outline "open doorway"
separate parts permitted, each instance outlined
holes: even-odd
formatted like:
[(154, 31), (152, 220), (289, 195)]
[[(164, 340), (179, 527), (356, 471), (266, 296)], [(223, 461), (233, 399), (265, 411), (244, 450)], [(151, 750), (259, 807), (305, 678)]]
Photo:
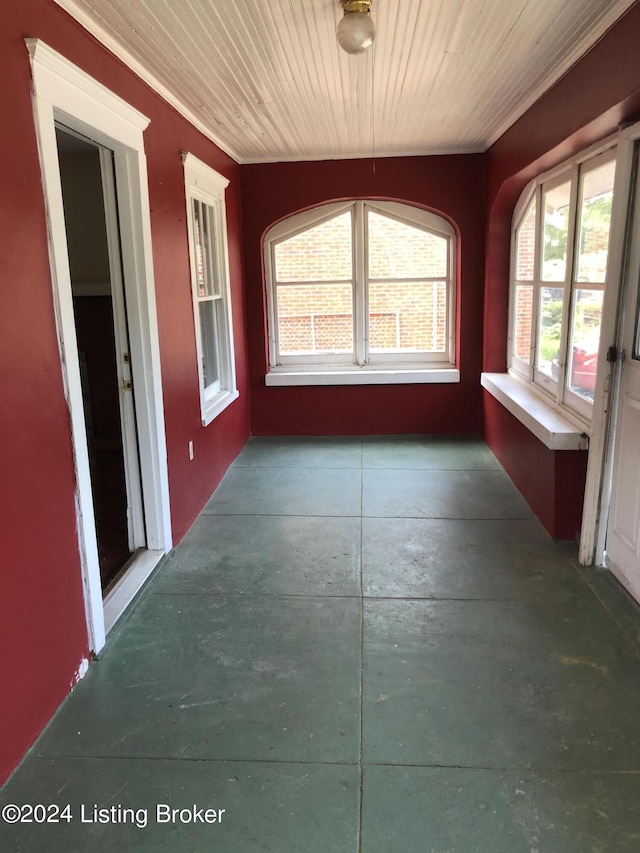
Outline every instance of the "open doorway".
[(112, 151), (58, 125), (56, 131), (70, 272), (73, 307), (79, 362), (94, 514), (102, 591), (106, 593), (121, 574), (132, 555), (146, 544), (141, 492), (139, 457), (134, 401), (132, 392), (131, 365), (126, 303), (122, 282), (122, 267)]
[[(143, 132), (150, 120), (41, 41), (27, 39), (33, 77), (34, 109), (48, 221), (53, 297), (60, 348), (61, 371), (68, 403), (76, 483), (75, 501), (79, 553), (86, 609), (89, 647), (99, 653), (110, 630), (172, 544), (161, 369), (152, 257), (149, 195)], [(80, 181), (80, 216), (87, 216), (88, 197), (92, 195), (95, 219), (91, 227), (72, 235), (70, 193), (64, 160), (74, 146), (87, 156), (91, 178)], [(96, 280), (83, 283), (74, 267), (79, 261), (70, 242), (98, 241), (87, 253), (92, 264), (102, 254), (101, 268), (92, 273)], [(111, 422), (113, 439), (119, 421), (119, 439), (110, 444), (114, 451), (110, 462), (98, 462), (95, 441), (98, 423)], [(105, 360), (104, 372), (97, 380), (89, 365), (97, 349)], [(102, 319), (89, 321), (83, 313), (100, 314)], [(97, 300), (100, 293), (106, 297), (102, 311)], [(87, 338), (104, 334), (102, 344)], [(105, 239), (109, 273), (104, 263)], [(109, 414), (96, 412), (104, 404)], [(110, 388), (102, 394), (96, 384)]]

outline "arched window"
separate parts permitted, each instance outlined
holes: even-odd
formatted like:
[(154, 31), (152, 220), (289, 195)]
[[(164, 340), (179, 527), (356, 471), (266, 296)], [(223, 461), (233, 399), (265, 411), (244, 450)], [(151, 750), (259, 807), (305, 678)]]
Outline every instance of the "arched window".
[(270, 368), (267, 384), (332, 384), (370, 382), (416, 382), (459, 381), (458, 372), (454, 368), (454, 318), (456, 237), (453, 227), (442, 217), (402, 203), (358, 200), (328, 204), (294, 215), (278, 223), (267, 233), (264, 246), (267, 283)]
[(607, 266), (616, 159), (615, 146), (597, 153), (591, 152), (564, 164), (550, 174), (542, 175), (525, 190), (516, 208), (513, 224), (512, 278), (510, 308), (510, 369), (521, 379), (532, 384), (548, 395), (553, 404), (568, 408), (586, 422), (590, 421), (593, 404)]

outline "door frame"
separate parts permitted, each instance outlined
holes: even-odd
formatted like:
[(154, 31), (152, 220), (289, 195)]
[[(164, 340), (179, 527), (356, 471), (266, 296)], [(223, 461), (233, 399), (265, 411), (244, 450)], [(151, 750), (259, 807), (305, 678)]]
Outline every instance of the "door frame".
[[(69, 408), (76, 479), (76, 515), (89, 645), (96, 654), (104, 645), (107, 633), (172, 544), (165, 429), (151, 237), (147, 174), (143, 134), (150, 120), (40, 40), (26, 39), (33, 79), (33, 104), (47, 215), (53, 297), (65, 394)], [(55, 127), (56, 121), (113, 151), (133, 376), (147, 545), (107, 598), (103, 599), (99, 565), (80, 374)]]

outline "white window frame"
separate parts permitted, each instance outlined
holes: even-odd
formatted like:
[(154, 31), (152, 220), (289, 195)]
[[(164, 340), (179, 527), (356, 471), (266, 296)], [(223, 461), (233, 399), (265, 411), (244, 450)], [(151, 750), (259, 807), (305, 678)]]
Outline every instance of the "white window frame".
[[(573, 300), (577, 289), (596, 289), (606, 291), (610, 270), (608, 262), (605, 282), (601, 284), (576, 282), (577, 255), (578, 251), (581, 197), (581, 175), (607, 162), (616, 161), (617, 153), (616, 141), (611, 139), (605, 143), (590, 148), (551, 171), (540, 175), (525, 188), (515, 208), (512, 223), (508, 353), (509, 373), (527, 385), (588, 432), (592, 420), (593, 404), (566, 386), (566, 374), (569, 358)], [(536, 202), (536, 230), (534, 255), (533, 300), (529, 364), (515, 355), (515, 332), (516, 286), (527, 282), (517, 279), (517, 243), (518, 231), (524, 220), (534, 197)], [(542, 264), (544, 221), (542, 201), (544, 192), (567, 181), (571, 182), (565, 277), (563, 282), (547, 282), (542, 279)], [(546, 287), (564, 290), (561, 337), (558, 360), (558, 377), (554, 379), (537, 369), (537, 345), (540, 317), (540, 291)], [(609, 240), (609, 256), (611, 253), (611, 230)]]
[[(326, 204), (290, 216), (273, 226), (266, 234), (263, 245), (267, 300), (269, 343), (269, 371), (265, 378), (266, 385), (396, 384), (411, 383), (459, 382), (460, 375), (455, 363), (455, 336), (457, 238), (453, 226), (442, 217), (409, 204), (358, 199)], [(368, 353), (366, 337), (366, 318), (368, 313), (367, 214), (370, 210), (448, 240), (447, 284), (447, 329), (444, 353)], [(346, 354), (313, 354), (297, 356), (284, 356), (279, 353), (275, 260), (275, 246), (347, 211), (352, 213), (352, 275), (354, 351)]]
[[(188, 152), (182, 152), (185, 178), (185, 191), (195, 336), (202, 425), (207, 426), (239, 396), (236, 383), (236, 378), (229, 270), (225, 194), (229, 181), (210, 167)], [(195, 230), (193, 202), (199, 202), (206, 206), (208, 220), (215, 233), (215, 246), (208, 259), (214, 278), (219, 284), (219, 295), (200, 297), (198, 292)], [(222, 307), (219, 317), (219, 337), (210, 343), (218, 352), (218, 378), (205, 387), (203, 367), (203, 345), (200, 318), (200, 303), (213, 300), (220, 300)]]

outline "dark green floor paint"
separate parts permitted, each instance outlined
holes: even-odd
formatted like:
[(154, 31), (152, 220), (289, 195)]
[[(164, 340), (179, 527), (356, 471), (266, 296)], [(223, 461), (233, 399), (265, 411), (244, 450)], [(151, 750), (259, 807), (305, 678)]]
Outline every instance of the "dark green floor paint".
[[(636, 853), (640, 848), (640, 612), (604, 571), (578, 569), (573, 545), (550, 540), (484, 444), (470, 439), (370, 438), (254, 438), (238, 458), (190, 531), (108, 638), (107, 646), (0, 794), (0, 804), (69, 805), (70, 822), (0, 825), (1, 851), (143, 851), (244, 853)], [(194, 806), (217, 818), (208, 824), (190, 817)], [(166, 821), (166, 809), (187, 810)]]

